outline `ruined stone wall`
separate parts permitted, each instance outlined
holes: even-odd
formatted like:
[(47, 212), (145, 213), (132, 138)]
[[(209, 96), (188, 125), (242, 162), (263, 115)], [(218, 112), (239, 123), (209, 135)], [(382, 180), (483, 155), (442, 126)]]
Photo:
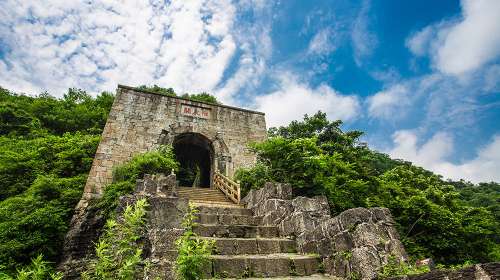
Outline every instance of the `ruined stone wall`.
[(317, 196), (312, 198), (300, 197), (292, 198), (292, 190), (289, 184), (266, 183), (263, 188), (256, 190), (251, 190), (243, 200), (247, 208), (251, 209), (255, 215), (261, 217), (264, 225), (276, 225), (281, 236), (295, 238), (298, 252), (305, 254), (319, 254), (322, 258), (325, 272), (332, 276), (350, 279), (375, 279), (379, 270), (388, 263), (389, 258), (393, 257), (400, 261), (406, 261), (407, 257), (403, 245), (400, 241), (391, 213), (388, 208), (355, 208), (347, 210), (332, 218), (326, 196)]
[[(257, 112), (226, 106), (191, 101), (181, 98), (165, 96), (147, 92), (124, 86), (118, 86), (117, 93), (110, 113), (85, 187), (83, 200), (88, 200), (101, 194), (105, 186), (111, 181), (113, 167), (128, 160), (134, 155), (155, 149), (158, 145), (171, 143), (176, 135), (187, 132), (200, 133), (212, 142), (215, 154), (215, 167), (226, 169), (220, 171), (231, 177), (237, 168), (250, 165), (255, 162), (255, 155), (247, 149), (249, 143), (265, 140), (266, 136), (266, 128), (264, 114)], [(184, 114), (186, 108), (192, 109), (197, 108), (204, 115)]]

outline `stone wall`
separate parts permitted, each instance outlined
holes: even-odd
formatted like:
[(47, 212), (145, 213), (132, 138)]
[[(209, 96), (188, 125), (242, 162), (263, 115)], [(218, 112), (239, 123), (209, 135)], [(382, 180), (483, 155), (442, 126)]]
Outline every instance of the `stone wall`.
[(312, 198), (300, 197), (292, 198), (292, 191), (290, 186), (286, 184), (267, 183), (262, 189), (251, 191), (243, 200), (247, 208), (253, 210), (254, 214), (261, 217), (264, 224), (278, 226), (281, 236), (296, 238), (298, 252), (318, 254), (323, 258), (323, 264), (325, 272), (333, 276), (351, 278), (374, 279), (377, 275), (377, 271), (388, 262), (388, 258), (392, 256), (401, 261), (405, 261), (407, 257), (403, 246), (399, 239), (390, 211), (385, 208), (357, 208), (346, 210), (336, 217), (331, 217), (328, 203), (325, 196), (317, 196)]
[[(144, 244), (143, 253), (146, 261), (150, 263), (151, 267), (145, 276), (137, 279), (175, 279), (174, 267), (176, 256), (175, 240), (184, 232), (182, 221), (188, 210), (188, 199), (176, 197), (176, 180), (175, 175), (165, 176), (161, 174), (155, 175), (146, 174), (143, 179), (137, 181), (135, 193), (120, 197), (116, 212), (119, 217), (127, 205), (132, 205), (141, 198), (146, 198), (149, 205), (147, 211), (145, 231), (140, 242)], [(104, 220), (95, 207), (90, 206), (85, 212), (86, 216), (78, 226), (73, 226), (67, 237), (64, 248), (64, 254), (58, 270), (64, 272), (64, 279), (80, 279), (80, 274), (86, 267), (90, 259), (94, 257), (95, 245), (104, 225)]]
[[(198, 133), (206, 137), (213, 145), (215, 156), (215, 167), (224, 168), (221, 172), (231, 177), (237, 168), (252, 165), (255, 161), (255, 155), (247, 148), (250, 142), (263, 141), (266, 137), (266, 127), (263, 113), (227, 106), (192, 101), (176, 97), (169, 97), (119, 85), (117, 93), (101, 138), (85, 188), (82, 204), (93, 197), (100, 196), (105, 186), (111, 181), (113, 167), (130, 159), (133, 155), (153, 150), (161, 144), (172, 143), (175, 136), (184, 133)], [(182, 110), (186, 110), (186, 107), (199, 109), (207, 113), (202, 117), (197, 117), (192, 114), (184, 114)]]

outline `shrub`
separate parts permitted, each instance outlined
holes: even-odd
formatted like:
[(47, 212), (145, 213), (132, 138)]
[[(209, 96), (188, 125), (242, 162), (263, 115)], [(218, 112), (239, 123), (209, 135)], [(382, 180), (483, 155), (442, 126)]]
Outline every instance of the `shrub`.
[(387, 279), (391, 277), (407, 275), (411, 275), (425, 273), (430, 271), (428, 266), (417, 267), (414, 265), (406, 264), (408, 263), (398, 261), (394, 256), (390, 256), (387, 264), (383, 267), (381, 271), (378, 275), (378, 279)]
[(147, 203), (146, 199), (141, 199), (136, 202), (134, 206), (127, 205), (121, 219), (108, 219), (104, 232), (96, 245), (96, 259), (90, 262), (88, 269), (82, 274), (82, 278), (86, 280), (100, 280), (115, 279), (130, 280), (134, 279), (141, 265), (145, 264), (142, 258), (142, 245), (139, 241), (143, 232), (144, 228)]
[(165, 173), (169, 174), (172, 170), (178, 170), (179, 163), (176, 160), (171, 146), (161, 146), (158, 150), (149, 152), (135, 156), (128, 162), (116, 167), (113, 172), (113, 183), (107, 186), (102, 197), (97, 205), (104, 213), (107, 217), (116, 208), (119, 196), (131, 193), (134, 191), (136, 180), (142, 178), (147, 173), (151, 174), (158, 173)]
[(31, 265), (28, 266), (17, 271), (17, 275), (13, 276), (0, 272), (0, 279), (5, 280), (48, 280), (50, 279), (55, 280), (59, 280), (63, 277), (62, 273), (58, 272), (54, 273), (48, 262), (43, 260), (43, 256), (41, 254), (31, 260)]
[(190, 203), (189, 210), (184, 219), (183, 224), (185, 231), (183, 235), (179, 237), (176, 243), (178, 250), (178, 256), (176, 262), (176, 270), (180, 279), (190, 280), (201, 279), (203, 275), (203, 270), (209, 263), (209, 257), (213, 249), (214, 243), (208, 240), (202, 240), (194, 233), (193, 229), (196, 224), (195, 222), (197, 210)]

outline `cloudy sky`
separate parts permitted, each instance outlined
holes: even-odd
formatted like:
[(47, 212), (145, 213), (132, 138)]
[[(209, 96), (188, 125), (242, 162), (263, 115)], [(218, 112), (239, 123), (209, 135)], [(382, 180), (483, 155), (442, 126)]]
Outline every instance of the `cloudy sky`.
[(173, 88), (178, 92), (211, 92), (225, 103), (265, 111), (269, 126), (282, 125), (322, 109), (332, 119), (343, 119), (346, 129), (358, 129), (366, 132), (363, 139), (371, 146), (394, 157), (409, 160), (449, 178), (463, 178), (474, 182), (500, 180), (500, 0), (423, 0), (413, 1), (387, 0), (272, 1), (268, 0), (214, 1), (189, 0), (171, 1), (134, 1), (0, 0), (0, 86), (14, 91), (35, 94), (45, 91), (60, 97), (68, 87), (82, 88), (93, 94), (103, 91), (114, 91), (118, 83), (129, 85), (155, 84)]

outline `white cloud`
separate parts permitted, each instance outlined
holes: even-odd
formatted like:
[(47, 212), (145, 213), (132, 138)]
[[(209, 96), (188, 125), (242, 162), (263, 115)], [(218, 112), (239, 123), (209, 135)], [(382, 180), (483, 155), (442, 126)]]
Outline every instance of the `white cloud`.
[(326, 113), (329, 119), (340, 119), (346, 121), (354, 119), (358, 114), (360, 107), (358, 99), (354, 96), (343, 95), (325, 84), (319, 85), (318, 87), (312, 88), (306, 84), (300, 82), (293, 75), (287, 74), (281, 74), (280, 79), (280, 89), (270, 93), (256, 97), (256, 106), (258, 110), (266, 113), (267, 127), (285, 125), (294, 120), (302, 119), (305, 113), (311, 115), (320, 110)]
[(494, 0), (461, 0), (462, 12), (461, 19), (444, 21), (433, 25), (428, 26), (408, 38), (406, 42), (407, 47), (416, 55), (421, 56), (425, 54), (429, 54), (436, 69), (444, 73), (457, 76), (469, 73), (476, 70), (493, 61), (500, 56), (500, 24), (498, 23), (500, 16), (500, 1)]
[(393, 134), (394, 148), (388, 152), (394, 158), (399, 158), (411, 161), (418, 165), (435, 172), (446, 178), (457, 180), (463, 179), (471, 181), (475, 183), (491, 181), (500, 181), (500, 141), (500, 135), (495, 135), (488, 145), (479, 148), (476, 155), (473, 159), (456, 164), (449, 161), (446, 159), (454, 152), (453, 139), (449, 134), (443, 133), (436, 133), (433, 137), (419, 147), (417, 134), (413, 131), (402, 130)]
[(317, 32), (312, 39), (309, 44), (308, 49), (309, 54), (321, 55), (325, 55), (335, 51), (336, 47), (334, 39), (335, 34), (332, 29), (328, 28), (324, 28)]
[(237, 48), (237, 43), (233, 35), (236, 7), (229, 1), (215, 1), (209, 0), (160, 2), (128, 1), (95, 1), (88, 3), (52, 0), (48, 1), (23, 1), (5, 0), (0, 11), (0, 37), (10, 50), (0, 62), (0, 85), (13, 90), (36, 93), (47, 90), (54, 94), (60, 94), (70, 87), (79, 87), (95, 92), (114, 89), (118, 83), (133, 85), (157, 83), (167, 87), (172, 87), (181, 92), (211, 91), (221, 82), (224, 72)]
[(442, 71), (449, 74), (461, 74), (476, 69), (500, 55), (500, 26), (499, 22), (500, 16), (500, 1), (496, 0), (462, 0), (463, 18), (460, 22), (453, 26), (449, 30), (441, 31), (446, 33), (443, 44), (439, 47), (436, 59), (437, 67)]
[(435, 32), (433, 26), (428, 26), (412, 35), (408, 38), (407, 39), (405, 43), (406, 45), (414, 55), (421, 56), (425, 55), (426, 54), (433, 35), (435, 35), (434, 32)]
[(368, 105), (368, 111), (370, 116), (373, 117), (388, 120), (392, 119), (396, 119), (405, 115), (404, 107), (408, 106), (410, 102), (408, 94), (409, 93), (408, 88), (404, 85), (400, 84), (396, 84), (388, 89), (378, 92), (372, 96), (367, 99)]
[(369, 20), (370, 0), (363, 0), (361, 8), (353, 24), (351, 34), (351, 39), (353, 47), (354, 59), (358, 66), (362, 65), (362, 60), (367, 57), (371, 55), (376, 48), (378, 44), (378, 40), (375, 34), (370, 31), (369, 26)]
[(247, 93), (254, 94), (256, 88), (260, 83), (267, 70), (267, 61), (271, 55), (272, 51), (272, 41), (270, 36), (271, 30), (271, 20), (269, 2), (250, 1), (241, 3), (245, 8), (252, 9), (252, 14), (258, 18), (258, 22), (250, 24), (241, 23), (238, 29), (234, 32), (234, 36), (239, 44), (238, 48), (242, 51), (238, 59), (236, 71), (214, 91), (219, 99), (226, 104), (232, 104), (237, 106), (242, 105), (240, 100), (234, 99), (238, 95), (242, 100), (245, 97), (238, 94), (242, 92)]

